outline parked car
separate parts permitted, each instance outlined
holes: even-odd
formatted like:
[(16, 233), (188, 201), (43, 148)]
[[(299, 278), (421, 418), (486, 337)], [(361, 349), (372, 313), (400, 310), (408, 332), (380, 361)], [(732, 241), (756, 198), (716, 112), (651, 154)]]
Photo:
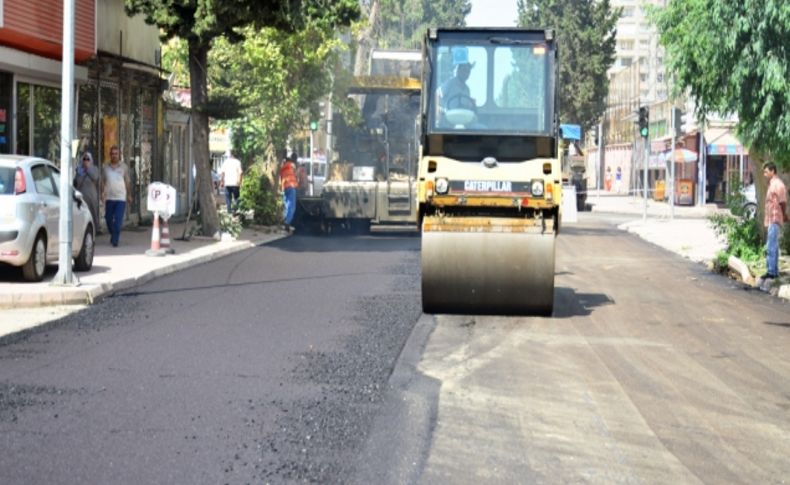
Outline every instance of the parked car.
[[(21, 267), (24, 278), (29, 281), (41, 281), (47, 264), (57, 263), (59, 255), (59, 222), (60, 218), (59, 169), (49, 161), (34, 157), (10, 155), (0, 155), (0, 263)], [(95, 226), (87, 205), (78, 191), (73, 189), (73, 234), (72, 247), (75, 271), (88, 271), (92, 267), (94, 255)]]

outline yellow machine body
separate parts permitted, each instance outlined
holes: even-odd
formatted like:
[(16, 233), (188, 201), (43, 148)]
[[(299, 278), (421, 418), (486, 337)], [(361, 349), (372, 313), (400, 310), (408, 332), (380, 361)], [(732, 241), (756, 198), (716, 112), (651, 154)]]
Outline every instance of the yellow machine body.
[[(555, 243), (561, 221), (562, 175), (555, 128), (550, 123), (555, 101), (551, 70), (542, 80), (545, 106), (525, 101), (511, 109), (503, 109), (505, 87), (499, 88), (499, 99), (493, 87), (486, 93), (482, 88), (465, 93), (475, 105), (460, 113), (440, 104), (441, 91), (448, 85), (446, 77), (441, 87), (436, 73), (423, 80), (424, 135), (418, 172), (417, 200), (421, 233), (422, 302), (424, 311), (430, 313), (551, 314), (553, 310)], [(467, 53), (454, 51), (459, 44), (479, 51), (473, 69), (488, 68), (476, 82), (481, 86), (503, 79), (496, 71), (505, 63), (497, 64), (498, 49), (509, 42), (520, 48), (535, 40), (537, 56), (553, 47), (551, 31), (524, 31), (484, 29), (461, 29), (446, 32), (446, 44), (442, 43), (444, 31), (431, 31), (426, 41), (426, 66), (443, 65), (442, 53), (454, 61), (466, 59)], [(521, 106), (527, 115), (533, 113), (539, 130), (518, 132), (518, 113)]]

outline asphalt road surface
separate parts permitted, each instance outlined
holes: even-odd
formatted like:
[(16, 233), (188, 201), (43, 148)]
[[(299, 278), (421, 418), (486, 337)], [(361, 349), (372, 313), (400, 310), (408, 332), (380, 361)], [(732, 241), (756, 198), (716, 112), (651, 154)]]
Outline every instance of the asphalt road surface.
[(352, 474), (352, 467), (382, 399), (396, 360), (419, 316), (419, 238), (413, 233), (366, 237), (290, 238), (163, 278), (48, 325), (0, 340), (0, 484), (280, 483), (307, 482), (340, 483)]
[(566, 226), (557, 246), (555, 312), (552, 318), (421, 315), (419, 303), (419, 238), (402, 234), (329, 238), (294, 237), (167, 277), (46, 326), (0, 340), (0, 483), (302, 483), (782, 483), (790, 477), (790, 304), (750, 290), (615, 228), (607, 218), (583, 213), (579, 224)]
[[(379, 483), (667, 483), (787, 483), (790, 475), (790, 304), (757, 291), (747, 291), (727, 279), (625, 233), (613, 229), (602, 218), (583, 213), (580, 224), (566, 226), (558, 244), (554, 317), (526, 318), (441, 315), (418, 323), (431, 329), (412, 371), (396, 383), (391, 401), (404, 403), (375, 424), (373, 429), (392, 430), (379, 433), (378, 452), (369, 462), (379, 463)], [(397, 432), (403, 416), (416, 415), (429, 413), (428, 424), (417, 429), (431, 441), (419, 447)], [(375, 476), (375, 470), (361, 471), (362, 482)]]

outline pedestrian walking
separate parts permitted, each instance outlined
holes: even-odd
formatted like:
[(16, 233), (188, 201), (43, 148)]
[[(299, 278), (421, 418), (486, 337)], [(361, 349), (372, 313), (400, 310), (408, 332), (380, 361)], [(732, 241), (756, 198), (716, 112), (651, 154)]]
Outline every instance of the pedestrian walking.
[(130, 205), (132, 201), (132, 194), (129, 167), (121, 160), (118, 145), (113, 145), (110, 150), (110, 160), (103, 170), (104, 177), (102, 181), (100, 190), (105, 207), (105, 219), (110, 235), (110, 241), (113, 247), (117, 247), (124, 218), (127, 201)]
[(779, 274), (778, 264), (779, 254), (779, 235), (783, 224), (788, 221), (787, 208), (787, 192), (786, 187), (777, 174), (776, 166), (773, 162), (769, 162), (764, 165), (763, 173), (768, 181), (768, 187), (765, 200), (765, 208), (764, 225), (767, 229), (766, 258), (767, 270), (765, 274), (761, 277), (763, 280), (777, 278)]
[(292, 230), (292, 223), (296, 207), (296, 192), (298, 185), (295, 165), (297, 158), (295, 154), (287, 156), (282, 165), (280, 171), (280, 185), (283, 196), (284, 204), (284, 221), (287, 230)]
[(616, 170), (615, 177), (615, 192), (620, 195), (622, 188), (622, 170), (620, 166), (618, 166)]
[(99, 219), (99, 190), (100, 176), (99, 169), (94, 165), (92, 155), (90, 151), (85, 151), (82, 155), (80, 161), (77, 165), (76, 172), (73, 182), (74, 188), (80, 192), (92, 216), (94, 227), (98, 233)]
[(607, 192), (611, 192), (612, 188), (612, 178), (611, 167), (607, 167), (606, 169), (605, 180), (605, 191)]
[(238, 205), (240, 194), (240, 188), (243, 172), (240, 160), (234, 157), (230, 149), (226, 154), (225, 159), (220, 169), (220, 187), (224, 187), (227, 211), (229, 213), (233, 212), (238, 209)]

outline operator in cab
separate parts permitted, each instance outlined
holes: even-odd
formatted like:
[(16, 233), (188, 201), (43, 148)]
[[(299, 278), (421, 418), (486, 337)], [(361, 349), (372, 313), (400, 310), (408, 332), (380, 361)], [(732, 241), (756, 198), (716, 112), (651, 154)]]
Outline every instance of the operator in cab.
[[(475, 63), (470, 62), (468, 49), (465, 47), (457, 47), (452, 49), (452, 58), (454, 69), (454, 76), (445, 81), (437, 90), (438, 103), (436, 104), (440, 111), (439, 114), (443, 115), (446, 111), (460, 109), (474, 111), (476, 110), (476, 100), (470, 96), (470, 89), (467, 82)], [(438, 119), (442, 120), (445, 116), (440, 116)]]

